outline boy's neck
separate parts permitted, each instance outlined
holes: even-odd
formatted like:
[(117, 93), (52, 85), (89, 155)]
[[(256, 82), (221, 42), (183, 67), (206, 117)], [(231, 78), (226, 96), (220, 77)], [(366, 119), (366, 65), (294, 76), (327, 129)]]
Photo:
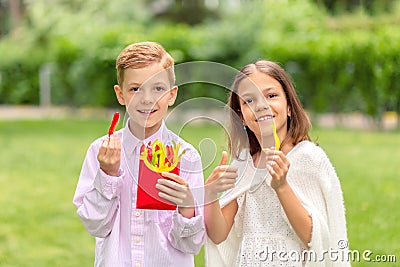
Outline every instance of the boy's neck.
[(162, 125), (162, 122), (160, 122), (157, 126), (153, 127), (148, 127), (150, 128), (144, 127), (140, 127), (136, 125), (135, 125), (136, 127), (133, 126), (134, 123), (131, 123), (131, 121), (129, 121), (129, 129), (132, 134), (137, 138), (140, 140), (144, 140), (148, 138), (153, 135), (159, 131)]

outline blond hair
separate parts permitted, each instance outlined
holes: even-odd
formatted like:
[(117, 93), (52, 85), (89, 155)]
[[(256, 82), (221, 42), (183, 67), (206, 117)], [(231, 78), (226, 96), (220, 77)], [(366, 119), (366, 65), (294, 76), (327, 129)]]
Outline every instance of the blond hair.
[(135, 69), (144, 68), (157, 63), (161, 64), (164, 69), (166, 69), (171, 85), (171, 86), (175, 84), (174, 61), (170, 55), (159, 43), (153, 42), (139, 42), (130, 45), (123, 49), (123, 50), (119, 55), (116, 61), (117, 77), (118, 81), (118, 85), (122, 87), (124, 79), (124, 75), (125, 69), (131, 68)]

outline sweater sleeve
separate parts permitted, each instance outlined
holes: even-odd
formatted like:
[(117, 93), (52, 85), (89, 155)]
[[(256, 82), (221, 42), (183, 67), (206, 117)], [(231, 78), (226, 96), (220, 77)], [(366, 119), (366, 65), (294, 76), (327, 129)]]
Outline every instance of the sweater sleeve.
[[(347, 244), (347, 238), (346, 225), (343, 195), (338, 177), (329, 159), (324, 151), (320, 147), (306, 145), (302, 152), (291, 158), (293, 162), (288, 174), (288, 181), (297, 197), (312, 219), (312, 226), (311, 241), (309, 244), (309, 250), (304, 253), (307, 257), (306, 266), (350, 266), (349, 260), (347, 262), (348, 249), (345, 245)], [(282, 207), (282, 215), (289, 226), (291, 226)], [(333, 253), (329, 254), (331, 250)]]
[(315, 197), (301, 197), (304, 199), (303, 204), (308, 211), (312, 218), (312, 234), (309, 253), (311, 259), (306, 264), (306, 266), (350, 266), (350, 262), (347, 260), (348, 252), (347, 245), (343, 246), (343, 244), (347, 244), (347, 236), (345, 214), (343, 195), (338, 177), (331, 163), (325, 153), (320, 148), (319, 153), (314, 154), (317, 164), (315, 173), (320, 177), (315, 177), (320, 189), (314, 192), (321, 192), (322, 196), (323, 204), (310, 202), (310, 199), (315, 201)]
[(338, 253), (332, 257), (332, 266), (350, 266), (350, 263), (347, 258), (348, 254), (348, 244), (346, 224), (344, 200), (342, 191), (339, 179), (331, 163), (326, 155), (322, 159), (320, 164), (322, 186), (326, 201), (327, 217), (327, 225), (329, 232), (329, 244), (325, 249), (337, 251)]

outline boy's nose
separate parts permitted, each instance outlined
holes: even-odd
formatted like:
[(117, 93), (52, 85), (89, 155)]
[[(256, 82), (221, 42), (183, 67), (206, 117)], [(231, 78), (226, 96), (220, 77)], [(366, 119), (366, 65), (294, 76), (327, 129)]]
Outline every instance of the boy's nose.
[(153, 96), (151, 92), (146, 92), (145, 90), (142, 96), (141, 101), (141, 102), (145, 104), (149, 104), (154, 102), (154, 94)]

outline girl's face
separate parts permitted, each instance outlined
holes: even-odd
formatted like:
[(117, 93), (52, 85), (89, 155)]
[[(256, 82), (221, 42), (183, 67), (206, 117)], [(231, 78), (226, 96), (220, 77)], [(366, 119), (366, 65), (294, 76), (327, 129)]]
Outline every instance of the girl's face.
[(238, 93), (242, 116), (243, 124), (253, 131), (257, 138), (262, 148), (270, 147), (274, 145), (273, 133), (271, 125), (274, 124), (276, 128), (279, 139), (282, 140), (286, 137), (287, 131), (287, 119), (290, 114), (290, 109), (289, 109), (284, 91), (280, 83), (270, 76), (257, 70), (256, 72), (248, 76), (239, 83), (238, 89)]

